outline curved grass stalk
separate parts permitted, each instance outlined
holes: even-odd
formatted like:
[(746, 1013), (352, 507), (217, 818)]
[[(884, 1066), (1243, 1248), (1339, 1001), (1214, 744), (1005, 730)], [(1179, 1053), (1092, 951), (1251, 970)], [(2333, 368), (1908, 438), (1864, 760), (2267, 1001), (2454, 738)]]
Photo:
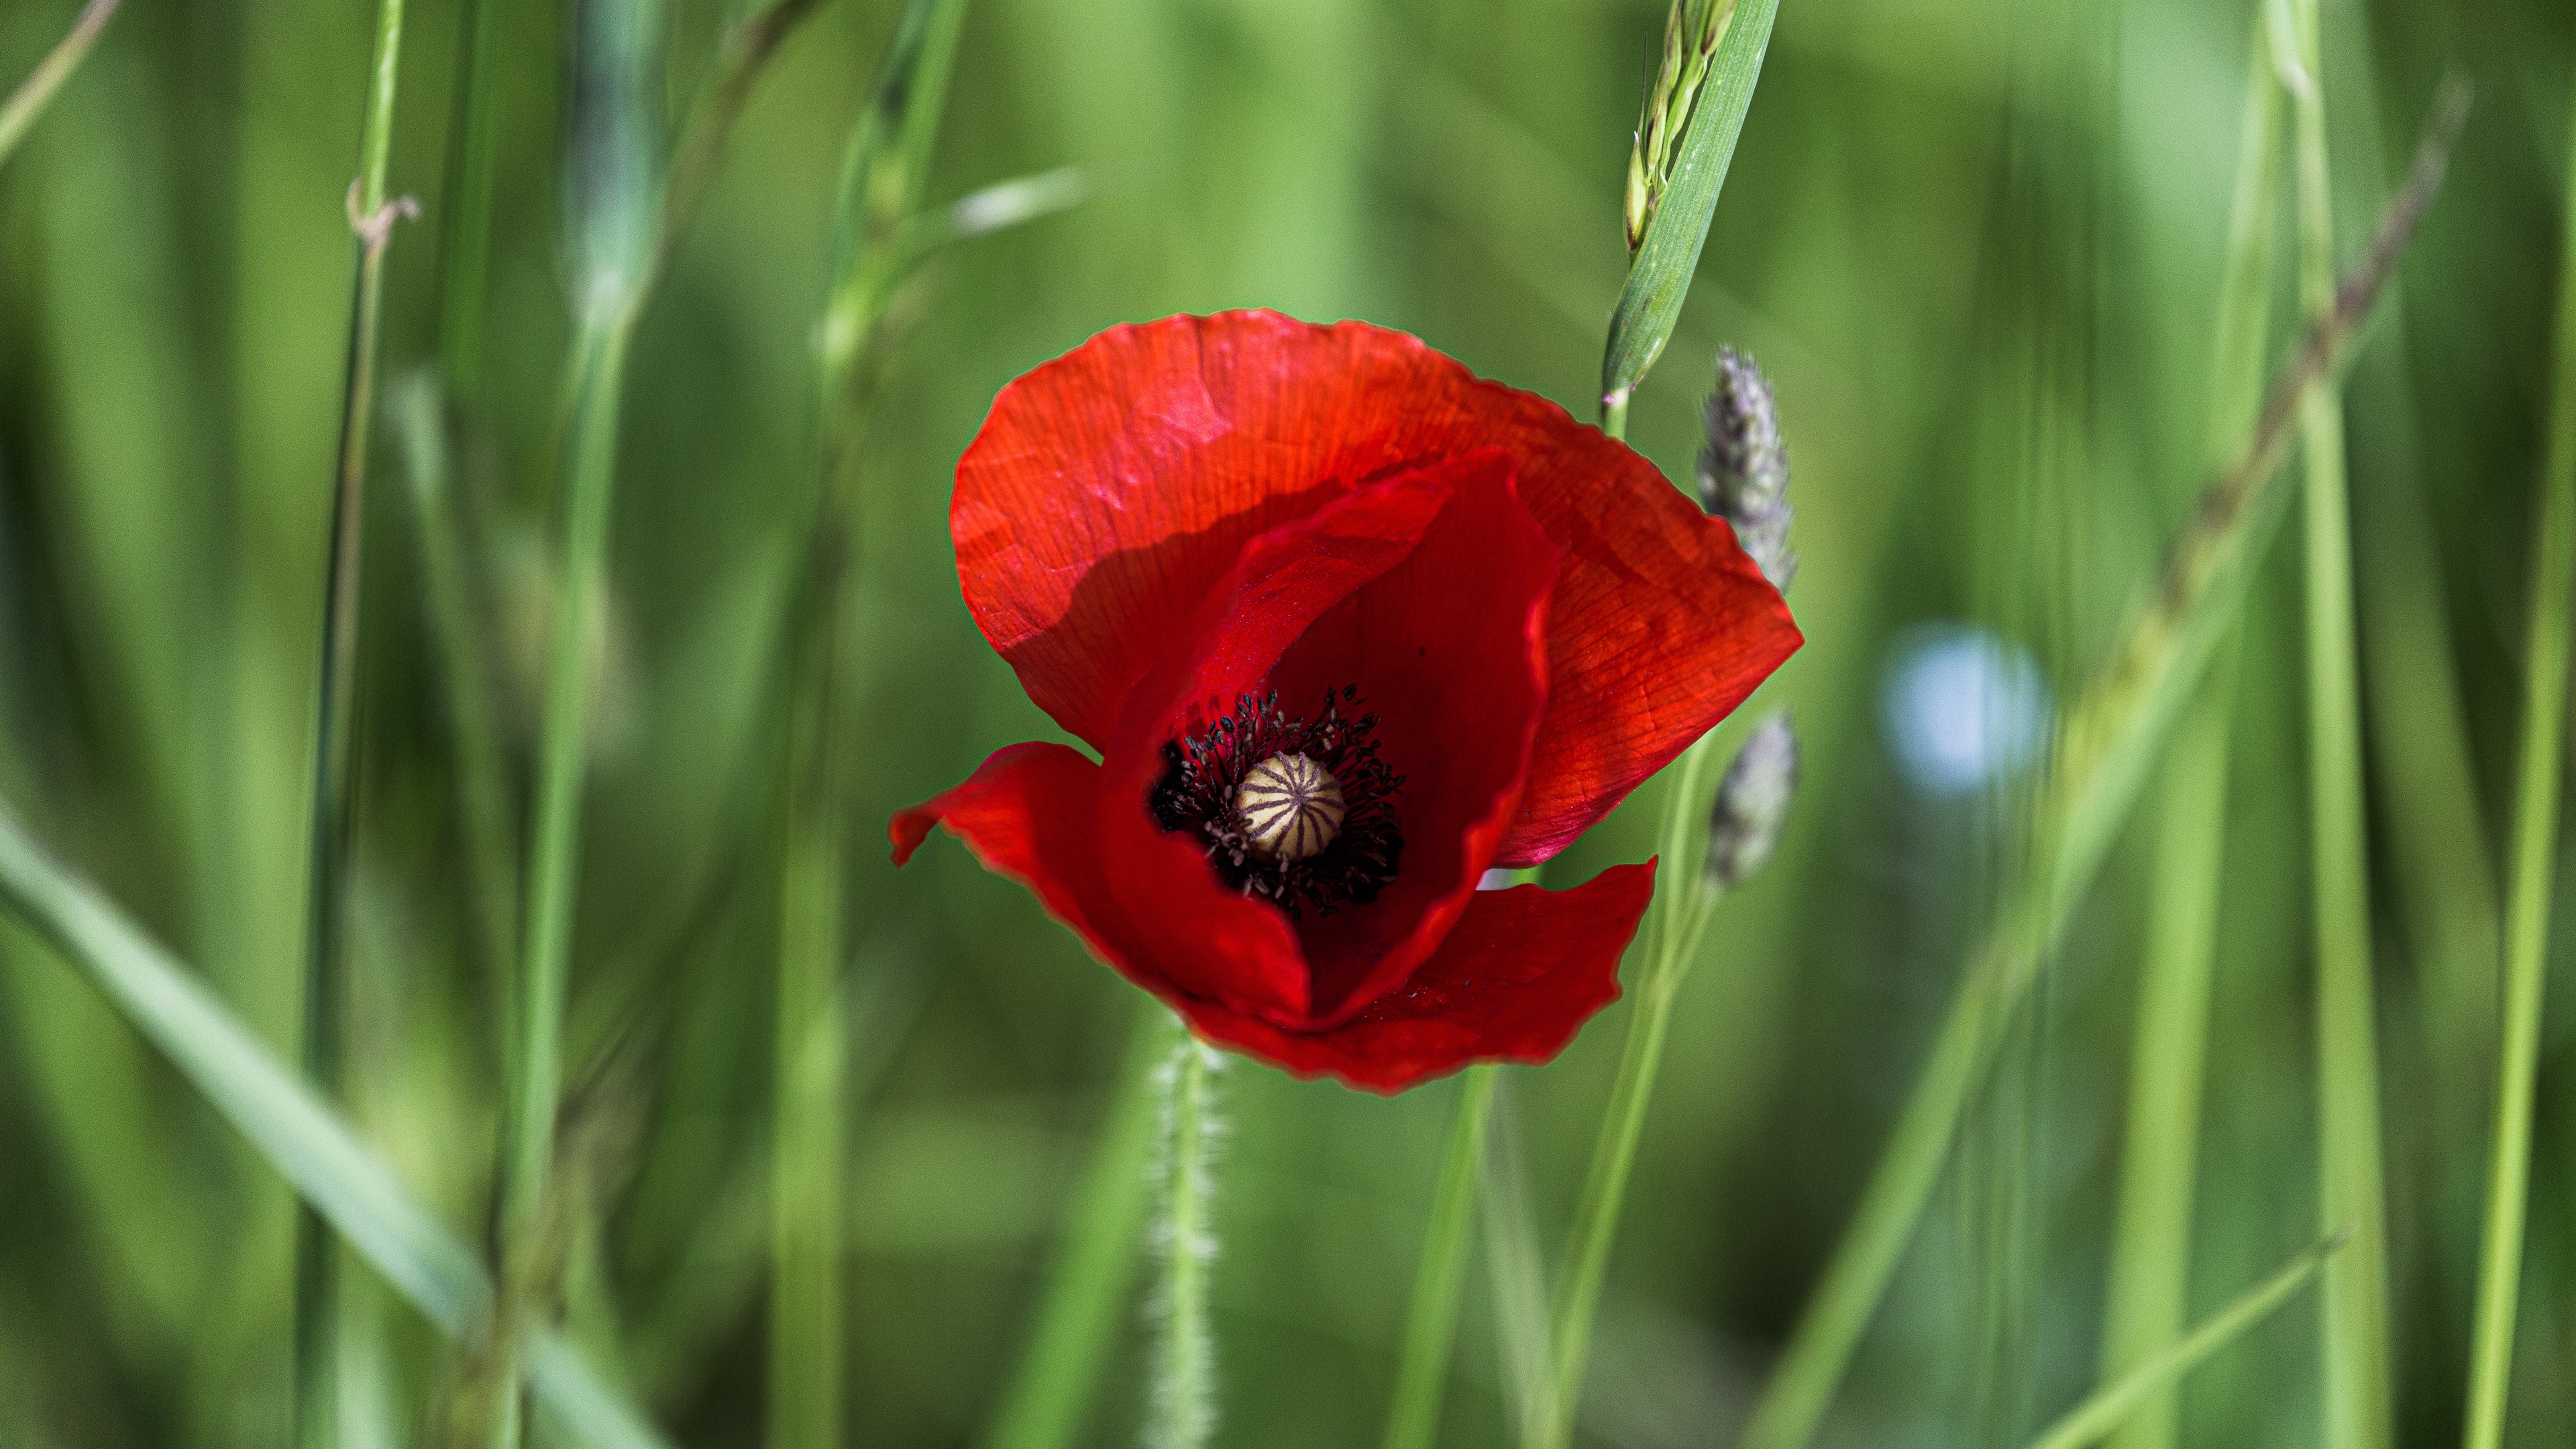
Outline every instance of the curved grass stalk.
[[(388, 201), (386, 191), (404, 12), (402, 0), (382, 0), (378, 7), (358, 176), (349, 189), (349, 219), (357, 249), (322, 625), (308, 844), (307, 933), (303, 993), (303, 1066), (317, 1090), (330, 1097), (341, 1091), (347, 989), (345, 891), (354, 812), (355, 725), (364, 505), (385, 252), (395, 220), (413, 208), (408, 199)], [(320, 1214), (306, 1204), (297, 1218), (295, 1309), (295, 1438), (301, 1449), (333, 1449), (341, 1439), (336, 1364), (340, 1356), (338, 1248)]]
[[(2567, 193), (2547, 454), (2537, 528), (2509, 914), (2507, 976), (2464, 1443), (2467, 1449), (2496, 1449), (2503, 1439), (2514, 1341), (2531, 1161), (2531, 1133), (2556, 862), (2572, 592), (2576, 590), (2576, 184)], [(2571, 135), (2569, 174), (2576, 180), (2576, 135)]]
[(2104, 1439), (2154, 1398), (2169, 1393), (2182, 1376), (2277, 1310), (2350, 1241), (2349, 1230), (2338, 1230), (2306, 1250), (2181, 1339), (2143, 1361), (2059, 1419), (2033, 1441), (2032, 1449), (2083, 1449)]
[(118, 8), (122, 0), (89, 0), (64, 36), (29, 75), (0, 104), (0, 164), (4, 164), (59, 89), (86, 56)]

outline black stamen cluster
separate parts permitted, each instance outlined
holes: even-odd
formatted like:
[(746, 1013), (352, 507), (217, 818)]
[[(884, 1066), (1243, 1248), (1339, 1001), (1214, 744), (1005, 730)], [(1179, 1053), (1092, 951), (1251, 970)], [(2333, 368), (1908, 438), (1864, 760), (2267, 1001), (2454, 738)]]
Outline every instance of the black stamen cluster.
[[(1356, 685), (1328, 691), (1323, 712), (1311, 721), (1284, 716), (1277, 693), (1237, 696), (1235, 711), (1162, 746), (1166, 770), (1150, 796), (1150, 809), (1163, 829), (1199, 836), (1218, 876), (1230, 887), (1272, 903), (1295, 917), (1306, 907), (1328, 916), (1345, 904), (1366, 904), (1395, 877), (1403, 842), (1391, 805), (1403, 782), (1378, 755), (1374, 713), (1346, 719), (1342, 708), (1356, 702)], [(1344, 795), (1345, 815), (1340, 833), (1319, 853), (1293, 861), (1274, 858), (1253, 847), (1234, 802), (1247, 774), (1265, 760), (1284, 753), (1301, 753), (1332, 773)]]

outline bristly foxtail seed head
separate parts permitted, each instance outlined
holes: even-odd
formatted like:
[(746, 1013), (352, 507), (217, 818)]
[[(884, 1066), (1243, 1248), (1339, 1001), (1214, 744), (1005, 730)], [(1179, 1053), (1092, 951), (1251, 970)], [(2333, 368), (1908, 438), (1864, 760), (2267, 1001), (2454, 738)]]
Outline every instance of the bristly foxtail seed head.
[(1703, 412), (1705, 443), (1698, 460), (1699, 498), (1708, 512), (1728, 519), (1743, 547), (1777, 589), (1787, 590), (1799, 562), (1787, 542), (1795, 513), (1786, 498), (1790, 475), (1770, 383), (1751, 359), (1729, 348), (1721, 348), (1717, 359), (1715, 385)]
[(1786, 710), (1765, 717), (1741, 747), (1722, 781), (1712, 811), (1705, 864), (1705, 886), (1719, 894), (1739, 887), (1766, 863), (1776, 846), (1794, 792), (1798, 771), (1798, 749)]
[(1339, 833), (1345, 817), (1345, 801), (1338, 781), (1330, 772), (1302, 753), (1285, 753), (1268, 758), (1251, 769), (1234, 799), (1247, 837), (1258, 851), (1283, 861), (1302, 860), (1320, 853)]

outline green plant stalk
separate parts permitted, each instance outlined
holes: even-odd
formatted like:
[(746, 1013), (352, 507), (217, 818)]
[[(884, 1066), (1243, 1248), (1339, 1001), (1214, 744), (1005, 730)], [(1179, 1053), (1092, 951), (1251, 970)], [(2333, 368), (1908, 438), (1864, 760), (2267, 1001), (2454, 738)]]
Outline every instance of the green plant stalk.
[(2466, 1449), (2496, 1449), (2502, 1442), (2508, 1402), (2530, 1177), (2532, 1120), (2547, 965), (2564, 739), (2572, 590), (2576, 592), (2576, 134), (2572, 132), (2547, 450), (2534, 551), (2526, 689), (2507, 933), (2507, 974), (2464, 1442)]
[(767, 1443), (774, 1449), (834, 1449), (843, 1442), (841, 1225), (846, 1129), (842, 1112), (845, 1071), (840, 966), (843, 956), (843, 833), (836, 751), (832, 749), (833, 645), (839, 634), (823, 616), (839, 603), (838, 589), (807, 604), (817, 618), (804, 631), (798, 707), (790, 723), (789, 788), (782, 874), (776, 1054)]
[[(507, 981), (515, 955), (513, 923), (516, 917), (512, 809), (488, 644), (488, 622), (478, 606), (466, 522), (459, 505), (442, 392), (433, 378), (423, 373), (398, 390), (390, 401), (405, 458), (432, 643), (442, 684), (472, 899), (467, 904), (476, 946), (493, 979)], [(500, 993), (505, 1040), (515, 1040), (515, 1006), (506, 990)]]
[(1153, 1376), (1144, 1439), (1147, 1449), (1200, 1449), (1209, 1442), (1215, 1423), (1216, 1371), (1207, 1282), (1214, 1249), (1211, 1137), (1213, 1113), (1212, 1053), (1183, 1028), (1181, 1041), (1165, 1072), (1165, 1199), (1156, 1235), (1164, 1254), (1158, 1304), (1161, 1323), (1152, 1352)]
[(441, 241), (440, 338), (442, 365), (448, 388), (458, 398), (478, 396), (482, 379), (482, 335), (493, 201), (498, 19), (496, 0), (468, 0), (461, 18), (455, 72), (444, 229)]
[(2306, 397), (2339, 375), (2352, 333), (2367, 315), (2437, 191), (2468, 102), (2464, 84), (2447, 84), (2405, 184), (2384, 210), (2370, 250), (2334, 293), (2334, 306), (2315, 317), (2230, 465), (2207, 490), (2167, 560), (2159, 586), (2125, 628), (2107, 667), (2088, 684), (2062, 725), (2053, 768), (2034, 808), (2032, 864), (2011, 880), (1871, 1179), (1742, 1435), (1742, 1449), (1800, 1449), (1811, 1437), (1932, 1193), (1955, 1128), (2004, 1026), (2057, 942), (2076, 901), (2092, 882), (2221, 636), (2241, 612), (2257, 561), (2287, 515), (2288, 491), (2272, 483)]
[[(0, 807), (0, 905), (23, 921), (104, 997), (386, 1282), (448, 1338), (461, 1343), (482, 1332), (496, 1299), (474, 1253), (410, 1194), (393, 1171), (296, 1073), (283, 1065), (202, 983), (201, 978), (134, 925), (88, 882), (53, 859), (5, 807)], [(519, 1356), (535, 1394), (579, 1441), (596, 1449), (668, 1449), (646, 1420), (604, 1383), (578, 1352), (552, 1333), (537, 1331), (522, 1340)]]
[[(2102, 1370), (2108, 1379), (2160, 1354), (2183, 1332), (2188, 1301), (2192, 1214), (2207, 1037), (2206, 1025), (2225, 840), (2229, 725), (2235, 697), (2235, 647), (2226, 645), (2179, 728), (2166, 769), (2152, 917), (2144, 957), (2132, 1058), (2127, 1138), (2103, 1332)], [(2224, 449), (2251, 426), (2261, 399), (2283, 110), (2258, 6), (2249, 53), (2247, 96), (2216, 329), (2211, 448), (2213, 465), (2224, 463)], [(2152, 1394), (2119, 1432), (2118, 1449), (2172, 1449), (2176, 1403), (2170, 1391)]]
[(1679, 986), (1711, 913), (1710, 893), (1701, 887), (1700, 857), (1705, 852), (1705, 826), (1712, 788), (1706, 779), (1715, 756), (1714, 731), (1686, 748), (1667, 794), (1657, 892), (1651, 911), (1646, 954), (1617, 1072), (1569, 1238), (1568, 1256), (1554, 1303), (1550, 1333), (1552, 1391), (1546, 1401), (1547, 1413), (1525, 1426), (1525, 1441), (1536, 1449), (1562, 1449), (1570, 1443), (1588, 1361), (1592, 1330), (1609, 1258)]
[(2109, 1383), (2034, 1439), (2032, 1449), (2080, 1449), (2103, 1440), (2151, 1400), (2164, 1395), (2188, 1372), (2276, 1311), (2345, 1246), (2350, 1234), (2339, 1230), (2313, 1245), (2182, 1338)]
[(1603, 363), (1601, 395), (1603, 429), (1622, 437), (1627, 401), (1654, 364), (1677, 324), (1758, 78), (1778, 8), (1778, 0), (1739, 0), (1708, 62), (1669, 178), (1634, 256), (1612, 316)]
[(603, 585), (624, 365), (635, 313), (622, 308), (582, 339), (566, 522), (557, 584), (530, 856), (527, 925), (522, 951), (518, 1074), (511, 1103), (503, 1220), (504, 1241), (523, 1246), (533, 1242), (542, 1226), (561, 1079), (561, 1039), (567, 971), (579, 870), (581, 788), (586, 768), (592, 697), (587, 644), (594, 626), (592, 611)]
[[(2356, 1241), (2326, 1272), (2322, 1297), (2325, 1442), (2354, 1449), (2385, 1449), (2392, 1437), (2386, 1318), (2384, 1190), (2350, 542), (2341, 403), (2336, 390), (2320, 388), (2302, 407), (2303, 488), (2319, 1068), (2320, 1212), (2326, 1225), (2351, 1223)], [(2305, 308), (2321, 313), (2333, 305), (2333, 232), (2316, 0), (2298, 0), (2294, 13), (2307, 85), (2293, 99), (2300, 217), (2301, 297)]]
[[(839, 981), (843, 957), (845, 824), (840, 771), (840, 668), (858, 504), (855, 442), (870, 396), (860, 383), (859, 360), (887, 344), (888, 300), (912, 257), (901, 245), (905, 225), (918, 210), (964, 11), (963, 0), (913, 0), (853, 135), (817, 339), (816, 515), (807, 542), (806, 588), (792, 670), (781, 895), (768, 1426), (771, 1449), (834, 1449), (842, 1442), (842, 1303), (840, 1251), (847, 1101)], [(807, 6), (807, 0), (783, 0), (742, 43), (745, 53), (766, 54)], [(842, 300), (855, 284), (868, 290), (864, 316), (849, 318)], [(748, 84), (749, 68), (736, 64), (716, 94), (726, 98)], [(684, 179), (678, 205), (695, 201)]]
[[(2232, 646), (2228, 647), (2178, 728), (2163, 778), (2152, 917), (2148, 925), (2131, 1059), (2125, 1150), (2111, 1260), (2101, 1363), (2106, 1379), (2127, 1372), (2167, 1349), (2183, 1330), (2188, 1300), (2192, 1218), (2207, 1039), (2207, 1023), (2225, 833), (2229, 726), (2235, 694)], [(2167, 1391), (2145, 1400), (2121, 1431), (2117, 1449), (2173, 1449), (2176, 1401)]]
[(1499, 1069), (1482, 1063), (1462, 1074), (1459, 1101), (1434, 1193), (1421, 1261), (1418, 1268), (1384, 1443), (1385, 1449), (1430, 1449), (1435, 1440), (1448, 1374), (1477, 1199), (1477, 1186)]
[(1158, 1098), (1156, 1071), (1165, 1054), (1164, 1007), (1139, 993), (1141, 1013), (1112, 1111), (1098, 1139), (1027, 1347), (984, 1443), (987, 1449), (1067, 1449), (1075, 1443), (1124, 1310), (1144, 1222)]
[[(351, 187), (349, 220), (357, 235), (350, 328), (323, 611), (308, 844), (307, 938), (303, 990), (302, 1054), (304, 1070), (319, 1092), (334, 1097), (342, 1090), (347, 983), (345, 902), (349, 849), (354, 823), (354, 758), (364, 501), (381, 305), (383, 257), (398, 210), (385, 199), (403, 22), (403, 0), (380, 0), (361, 143), (360, 177)], [(297, 1218), (294, 1344), (296, 1363), (295, 1436), (300, 1449), (335, 1449), (341, 1435), (335, 1364), (340, 1352), (337, 1246), (321, 1216), (307, 1204)]]
[(4, 164), (58, 90), (90, 50), (120, 5), (120, 0), (89, 0), (65, 35), (0, 105), (0, 164)]

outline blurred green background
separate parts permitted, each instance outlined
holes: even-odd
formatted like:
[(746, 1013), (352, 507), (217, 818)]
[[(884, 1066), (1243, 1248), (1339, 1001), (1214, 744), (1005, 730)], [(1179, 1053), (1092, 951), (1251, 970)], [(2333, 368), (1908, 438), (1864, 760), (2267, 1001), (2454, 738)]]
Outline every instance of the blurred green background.
[[(1720, 341), (1757, 356), (1777, 384), (1800, 512), (1792, 597), (1809, 642), (1756, 703), (1795, 707), (1807, 773), (1780, 857), (1724, 908), (1687, 988), (1610, 1273), (1583, 1442), (1638, 1449), (1726, 1443), (1837, 1238), (2013, 851), (2012, 750), (2052, 695), (2071, 694), (2185, 515), (2204, 457), (2208, 362), (2252, 17), (2244, 0), (1787, 0), (1680, 334), (1634, 406), (1632, 441), (1686, 481)], [(1142, 1030), (1160, 1030), (1142, 997), (943, 839), (898, 875), (876, 846), (885, 817), (968, 773), (992, 748), (1054, 736), (959, 602), (945, 522), (950, 470), (997, 387), (1113, 321), (1267, 305), (1305, 318), (1363, 317), (1586, 416), (1625, 261), (1619, 185), (1663, 9), (1637, 0), (973, 0), (930, 186), (932, 200), (1065, 165), (1088, 195), (1066, 212), (948, 249), (916, 295), (860, 463), (850, 780), (847, 1370), (856, 1443), (975, 1442), (1011, 1380), (1061, 1223)], [(293, 1060), (302, 944), (311, 701), (347, 324), (352, 176), (373, 12), (357, 0), (133, 0), (0, 177), (0, 794)], [(773, 685), (812, 476), (809, 337), (847, 132), (895, 8), (832, 0), (786, 44), (636, 334), (621, 449), (578, 921), (565, 1129), (582, 1224), (568, 1274), (577, 1333), (684, 1444), (761, 1442), (781, 710)], [(2480, 87), (2451, 178), (2348, 385), (2401, 1441), (2457, 1432), (2485, 1164), (2501, 870), (2576, 15), (2556, 0), (2326, 6), (2339, 235), (2355, 244), (2392, 184), (2441, 73), (2458, 66)], [(0, 923), (0, 1446), (231, 1446), (283, 1443), (289, 1409), (292, 1201), (280, 1182), (79, 978), (13, 923)], [(2093, 1384), (2142, 937), (2149, 911), (2153, 791), (1982, 1094), (1824, 1441), (1871, 1446), (2015, 1444)], [(403, 450), (383, 417), (367, 517), (350, 1110), (407, 1180), (460, 1231), (480, 1239), (499, 1131), (501, 976), (468, 914), (445, 706)], [(1237, 1061), (1224, 1076), (1219, 1443), (1254, 1448), (1375, 1443), (1455, 1090), (1439, 1083), (1387, 1102)], [(2194, 1314), (2210, 1311), (2314, 1238), (2316, 1141), (2297, 553), (2272, 550), (2243, 630), (2198, 1206)], [(454, 399), (453, 449), (515, 771), (534, 747), (572, 330), (560, 247), (569, 7), (504, 4), (492, 266), (480, 388)], [(2576, 1440), (2576, 1062), (2568, 990), (2544, 1034), (2531, 1238), (2510, 1443)], [(390, 401), (439, 351), (439, 251), (457, 0), (411, 0), (392, 185), (421, 199), (389, 251), (384, 371)], [(1542, 1251), (1561, 1244), (1617, 1057), (1623, 1005), (1555, 1064), (1508, 1072), (1501, 1143)], [(2316, 1305), (2297, 1301), (2192, 1379), (2184, 1441), (2209, 1447), (2316, 1443)], [(421, 1440), (453, 1352), (389, 1296), (373, 1376), (357, 1375), (375, 1443)], [(1509, 1340), (1480, 1254), (1472, 1274), (1443, 1442), (1502, 1443), (1511, 1431)], [(1123, 1443), (1141, 1401), (1142, 1308), (1127, 1308), (1088, 1442)], [(1651, 854), (1656, 786), (1550, 867), (1551, 880)], [(674, 108), (695, 93), (728, 18), (724, 0), (672, 0)], [(0, 6), (0, 77), (31, 67), (73, 17), (72, 0)]]

